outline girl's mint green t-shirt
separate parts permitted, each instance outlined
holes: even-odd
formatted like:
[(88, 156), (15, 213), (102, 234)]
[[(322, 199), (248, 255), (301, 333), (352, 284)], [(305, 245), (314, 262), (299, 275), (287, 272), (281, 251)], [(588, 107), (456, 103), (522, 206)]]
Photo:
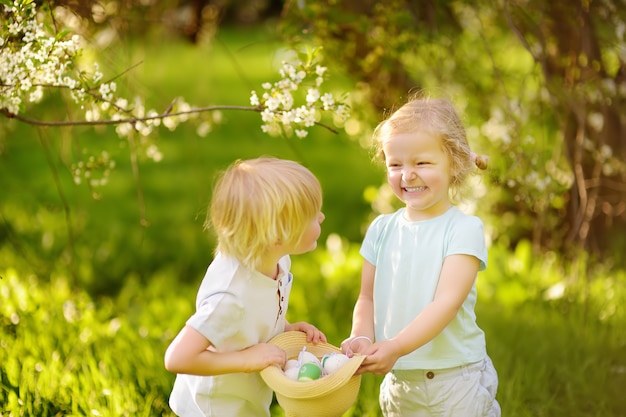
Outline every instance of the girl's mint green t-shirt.
[[(447, 212), (435, 218), (422, 221), (412, 222), (405, 219), (404, 208), (393, 213), (378, 216), (368, 228), (360, 252), (365, 259), (376, 267), (374, 286), (374, 316), (376, 341), (382, 341), (392, 338), (411, 322), (433, 299), (444, 259), (449, 255), (462, 254), (474, 256), (480, 261), (479, 271), (484, 270), (487, 264), (487, 252), (482, 221), (477, 217), (464, 214), (455, 207), (451, 207)], [(428, 343), (399, 359), (393, 369), (440, 369), (453, 367), (482, 360), (486, 355), (485, 334), (477, 325), (474, 309), (476, 301), (476, 289), (475, 284), (454, 319), (441, 333)]]

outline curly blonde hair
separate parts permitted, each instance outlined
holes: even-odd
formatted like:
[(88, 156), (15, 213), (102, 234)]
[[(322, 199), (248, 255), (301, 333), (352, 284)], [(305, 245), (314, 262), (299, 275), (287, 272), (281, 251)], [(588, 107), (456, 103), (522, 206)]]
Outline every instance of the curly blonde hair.
[(373, 137), (374, 143), (375, 160), (385, 162), (385, 157), (382, 144), (390, 137), (397, 134), (420, 132), (427, 132), (441, 139), (442, 148), (450, 160), (450, 191), (452, 196), (456, 196), (462, 187), (470, 173), (477, 167), (483, 170), (487, 168), (488, 160), (486, 156), (478, 155), (472, 152), (468, 143), (464, 126), (457, 112), (451, 102), (445, 99), (414, 96), (384, 120), (375, 128)]
[(237, 160), (223, 172), (219, 176), (214, 189), (210, 210), (205, 226), (214, 230), (218, 240), (216, 251), (236, 258), (245, 266), (256, 269), (263, 255), (274, 245), (280, 242), (297, 245), (302, 237), (308, 225), (320, 212), (322, 205), (322, 190), (319, 182), (312, 172), (297, 162), (269, 157), (245, 160)]

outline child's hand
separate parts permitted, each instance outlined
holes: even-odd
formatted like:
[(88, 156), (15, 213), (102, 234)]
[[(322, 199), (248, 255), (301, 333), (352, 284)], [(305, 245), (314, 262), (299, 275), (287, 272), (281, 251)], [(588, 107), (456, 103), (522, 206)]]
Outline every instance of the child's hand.
[(389, 341), (378, 342), (373, 344), (367, 348), (361, 353), (367, 356), (362, 363), (356, 374), (361, 374), (366, 372), (370, 372), (376, 375), (384, 375), (390, 371), (400, 356), (400, 352), (399, 347), (395, 341), (387, 340)]
[(261, 343), (245, 349), (241, 351), (245, 356), (246, 372), (253, 372), (262, 370), (269, 366), (276, 365), (283, 368), (287, 360), (286, 352), (281, 348), (275, 345), (267, 343)]
[(344, 354), (349, 357), (353, 357), (355, 353), (356, 354), (364, 354), (367, 348), (372, 345), (372, 341), (369, 337), (365, 336), (355, 336), (344, 340), (341, 344), (341, 349)]
[(286, 324), (284, 331), (300, 331), (306, 333), (307, 337), (307, 342), (311, 342), (315, 344), (322, 342), (327, 342), (326, 336), (317, 328), (311, 324), (304, 322), (296, 322), (298, 323)]

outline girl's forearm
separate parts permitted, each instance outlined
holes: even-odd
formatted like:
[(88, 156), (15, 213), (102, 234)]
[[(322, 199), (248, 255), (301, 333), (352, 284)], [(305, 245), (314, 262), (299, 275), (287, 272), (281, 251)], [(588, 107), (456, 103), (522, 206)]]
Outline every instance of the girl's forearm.
[(420, 312), (411, 323), (393, 338), (400, 350), (401, 355), (405, 355), (417, 349), (435, 338), (453, 320), (470, 292), (475, 280), (479, 265), (478, 259), (468, 255), (451, 255), (446, 258), (442, 267), (438, 284), (433, 301)]
[(424, 345), (436, 337), (453, 319), (457, 313), (458, 309), (456, 305), (451, 305), (441, 302), (434, 302), (429, 305), (408, 325), (394, 337), (390, 340), (395, 342), (400, 350), (399, 356), (403, 356), (410, 353)]
[(372, 340), (374, 340), (373, 304), (373, 300), (362, 297), (359, 297), (355, 306), (353, 314), (353, 323), (350, 337), (358, 336), (366, 336)]

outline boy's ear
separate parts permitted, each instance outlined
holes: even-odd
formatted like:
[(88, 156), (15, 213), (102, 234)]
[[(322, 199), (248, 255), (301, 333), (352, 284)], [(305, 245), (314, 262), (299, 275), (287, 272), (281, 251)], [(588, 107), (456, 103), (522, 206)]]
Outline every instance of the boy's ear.
[(274, 242), (273, 247), (274, 250), (279, 250), (283, 247), (283, 243), (282, 239), (279, 238)]

